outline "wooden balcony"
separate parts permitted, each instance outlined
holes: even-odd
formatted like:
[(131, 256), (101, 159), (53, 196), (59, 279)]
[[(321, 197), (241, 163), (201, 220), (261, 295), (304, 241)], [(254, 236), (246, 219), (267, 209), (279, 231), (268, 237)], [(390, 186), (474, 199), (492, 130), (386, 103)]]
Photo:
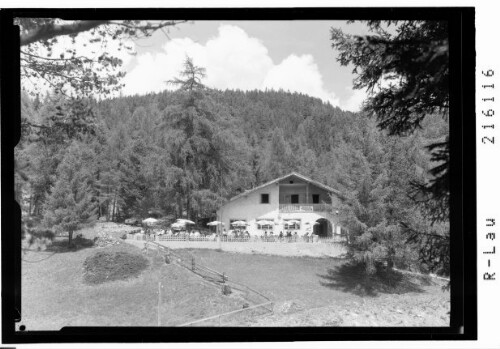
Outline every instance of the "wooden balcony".
[(329, 211), (329, 206), (331, 205), (325, 204), (279, 204), (279, 212), (282, 213), (296, 213), (319, 212), (325, 212)]

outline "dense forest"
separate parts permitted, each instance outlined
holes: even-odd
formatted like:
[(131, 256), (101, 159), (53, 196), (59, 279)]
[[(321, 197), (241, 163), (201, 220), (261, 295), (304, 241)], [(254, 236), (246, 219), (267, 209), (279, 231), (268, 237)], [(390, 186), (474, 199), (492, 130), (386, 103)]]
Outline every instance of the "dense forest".
[(187, 217), (204, 226), (224, 201), (243, 191), (290, 172), (295, 171), (331, 186), (342, 193), (342, 207), (335, 207), (352, 236), (351, 257), (363, 262), (371, 273), (377, 259), (416, 261), (418, 256), (403, 234), (409, 230), (441, 237), (449, 234), (446, 222), (432, 224), (417, 203), (419, 192), (416, 188), (432, 181), (431, 170), (436, 165), (428, 151), (428, 145), (445, 140), (448, 134), (446, 119), (430, 115), (424, 120), (419, 130), (405, 137), (393, 136), (378, 128), (374, 120), (361, 113), (345, 112), (319, 99), (296, 93), (281, 91), (241, 91), (208, 89), (202, 83), (203, 69), (196, 67), (189, 58), (180, 77), (171, 82), (179, 87), (176, 91), (166, 90), (162, 93), (101, 100), (67, 98), (61, 94), (49, 94), (42, 100), (22, 95), (22, 138), (16, 150), (16, 197), (26, 218), (46, 227), (69, 231), (70, 236), (83, 225), (99, 219), (119, 221), (132, 217), (144, 218), (153, 215), (171, 219)]
[[(354, 66), (353, 88), (369, 91), (360, 113), (345, 112), (316, 98), (285, 91), (242, 91), (209, 89), (203, 85), (204, 70), (187, 58), (179, 77), (170, 82), (176, 89), (143, 96), (109, 98), (120, 89), (122, 60), (105, 52), (95, 57), (76, 55), (74, 38), (81, 32), (90, 34), (89, 42), (100, 42), (102, 38), (121, 39), (133, 39), (175, 26), (183, 21), (142, 22), (138, 21), (78, 21), (76, 25), (53, 19), (24, 18), (17, 21), (21, 29), (21, 81), (43, 79), (55, 92), (45, 96), (22, 94), (22, 137), (15, 151), (15, 193), (23, 214), (24, 230), (68, 231), (70, 245), (73, 232), (97, 219), (119, 222), (131, 217), (159, 216), (167, 222), (179, 217), (187, 217), (202, 226), (215, 215), (216, 209), (226, 200), (236, 194), (294, 170), (337, 189), (342, 194), (342, 206), (336, 208), (349, 235), (349, 258), (364, 265), (367, 274), (374, 274), (379, 259), (387, 260), (389, 268), (397, 260), (449, 276), (450, 151), (448, 134), (449, 104), (449, 47), (447, 21), (390, 21), (371, 20), (363, 22), (371, 34), (360, 36), (345, 33), (339, 28), (331, 27), (331, 45), (341, 66)], [(52, 48), (62, 33), (53, 29), (59, 26), (73, 39), (73, 43), (57, 58), (52, 57)]]
[[(141, 96), (123, 97), (98, 101), (87, 99), (69, 99), (60, 94), (51, 94), (41, 99), (22, 95), (22, 138), (16, 149), (16, 194), (24, 215), (47, 226), (56, 226), (75, 231), (84, 222), (100, 219), (119, 221), (132, 217), (144, 218), (153, 215), (170, 218), (188, 217), (202, 225), (215, 217), (215, 211), (225, 200), (243, 191), (290, 172), (296, 171), (342, 191), (344, 204), (340, 211), (345, 223), (353, 234), (369, 234), (370, 238), (358, 246), (363, 259), (367, 258), (366, 251), (377, 254), (377, 246), (387, 255), (413, 253), (402, 235), (401, 222), (416, 229), (427, 230), (430, 224), (419, 211), (412, 194), (416, 183), (424, 183), (430, 179), (429, 171), (433, 166), (426, 145), (447, 137), (448, 125), (442, 118), (429, 116), (424, 121), (421, 129), (407, 137), (391, 136), (376, 127), (375, 121), (360, 113), (347, 112), (310, 96), (282, 91), (264, 91), (212, 90), (200, 84), (188, 85), (186, 80), (178, 80), (179, 90)], [(440, 230), (448, 228), (440, 224)]]

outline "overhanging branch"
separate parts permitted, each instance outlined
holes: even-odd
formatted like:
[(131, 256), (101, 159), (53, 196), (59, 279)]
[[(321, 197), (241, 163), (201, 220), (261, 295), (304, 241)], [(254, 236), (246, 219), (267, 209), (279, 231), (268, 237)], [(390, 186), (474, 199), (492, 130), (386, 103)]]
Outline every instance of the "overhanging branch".
[(75, 34), (92, 29), (100, 25), (105, 24), (110, 21), (79, 21), (69, 24), (49, 24), (41, 26), (26, 33), (21, 34), (20, 41), (21, 46), (25, 46), (38, 41), (51, 39), (57, 36), (64, 35)]

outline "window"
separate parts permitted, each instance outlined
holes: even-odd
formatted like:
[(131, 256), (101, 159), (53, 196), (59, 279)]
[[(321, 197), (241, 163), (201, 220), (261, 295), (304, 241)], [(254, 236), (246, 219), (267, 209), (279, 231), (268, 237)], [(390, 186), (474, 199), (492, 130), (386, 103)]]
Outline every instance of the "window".
[(295, 194), (291, 195), (291, 203), (294, 204), (298, 204), (299, 202), (299, 196), (298, 194)]
[(257, 224), (257, 229), (260, 230), (273, 230), (273, 225), (271, 224), (266, 224), (260, 225), (262, 224)]
[(319, 194), (312, 194), (312, 203), (315, 204), (319, 204)]
[(269, 194), (261, 194), (261, 204), (269, 204)]

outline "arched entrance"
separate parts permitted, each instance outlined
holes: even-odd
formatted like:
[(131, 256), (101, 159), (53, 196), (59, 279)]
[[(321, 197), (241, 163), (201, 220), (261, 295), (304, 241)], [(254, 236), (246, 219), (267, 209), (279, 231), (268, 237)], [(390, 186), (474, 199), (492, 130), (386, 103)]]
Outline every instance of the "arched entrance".
[(332, 235), (332, 226), (331, 222), (324, 218), (319, 219), (315, 222), (319, 224), (315, 224), (312, 232), (320, 237), (331, 237)]

